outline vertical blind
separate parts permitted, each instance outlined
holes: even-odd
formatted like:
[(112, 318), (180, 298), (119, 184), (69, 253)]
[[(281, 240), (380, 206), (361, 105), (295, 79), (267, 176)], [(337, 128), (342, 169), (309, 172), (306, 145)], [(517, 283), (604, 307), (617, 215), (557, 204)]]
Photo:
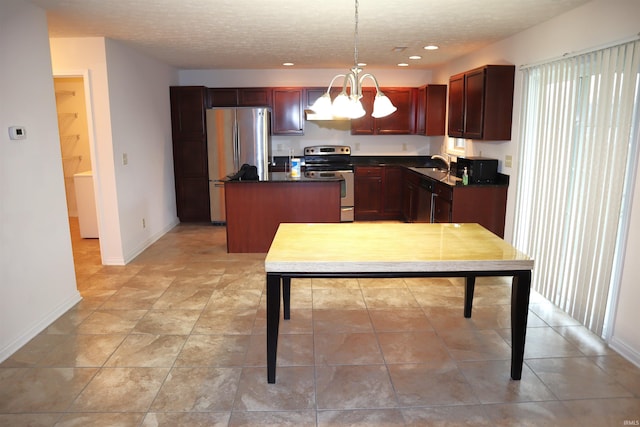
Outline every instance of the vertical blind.
[(542, 64), (523, 68), (523, 104), (521, 122), (521, 151), (517, 190), (514, 244), (536, 260), (531, 287), (602, 337), (612, 280), (616, 275), (615, 269), (626, 203), (630, 187), (629, 171), (634, 170), (636, 137), (639, 97), (640, 41), (630, 42)]

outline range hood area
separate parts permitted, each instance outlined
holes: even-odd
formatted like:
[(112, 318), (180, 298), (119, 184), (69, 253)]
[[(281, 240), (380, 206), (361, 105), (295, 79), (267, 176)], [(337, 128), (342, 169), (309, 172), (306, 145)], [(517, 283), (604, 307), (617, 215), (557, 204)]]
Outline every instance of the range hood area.
[(310, 121), (348, 121), (351, 119), (344, 117), (338, 117), (333, 115), (325, 114), (320, 114), (310, 109), (304, 110), (305, 120)]

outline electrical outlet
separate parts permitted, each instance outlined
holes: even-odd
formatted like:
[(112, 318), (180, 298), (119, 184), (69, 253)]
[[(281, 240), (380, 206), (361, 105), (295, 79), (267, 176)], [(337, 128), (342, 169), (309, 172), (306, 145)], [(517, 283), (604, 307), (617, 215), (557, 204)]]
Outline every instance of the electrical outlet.
[(402, 151), (407, 151), (407, 145), (408, 144), (404, 143), (402, 145)]
[(146, 222), (145, 218), (142, 218), (142, 228), (145, 229), (146, 227)]
[(510, 155), (506, 155), (505, 158), (505, 167), (510, 168), (512, 167), (512, 156)]
[(355, 144), (355, 151), (360, 151), (360, 143), (358, 142), (356, 143)]
[(127, 153), (123, 153), (122, 156), (122, 163), (123, 165), (127, 165), (128, 163), (128, 157)]

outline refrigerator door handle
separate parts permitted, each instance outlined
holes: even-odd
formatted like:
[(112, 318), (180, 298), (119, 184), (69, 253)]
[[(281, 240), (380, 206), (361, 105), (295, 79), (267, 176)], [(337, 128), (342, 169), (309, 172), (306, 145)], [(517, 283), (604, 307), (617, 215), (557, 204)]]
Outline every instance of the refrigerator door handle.
[(240, 168), (240, 133), (237, 121), (235, 121), (233, 127), (233, 149), (234, 163), (235, 169), (237, 172)]

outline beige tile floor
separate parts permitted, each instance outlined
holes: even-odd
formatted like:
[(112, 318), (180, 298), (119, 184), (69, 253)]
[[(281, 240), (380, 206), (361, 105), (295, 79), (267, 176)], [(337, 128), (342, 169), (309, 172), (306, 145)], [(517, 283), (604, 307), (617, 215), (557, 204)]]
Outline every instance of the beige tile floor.
[[(637, 426), (640, 419), (640, 370), (623, 359), (576, 322), (534, 293), (531, 303), (522, 381), (510, 381), (509, 282), (492, 277), (478, 281), (472, 320), (462, 317), (463, 287), (458, 279), (356, 280), (293, 280), (291, 321), (282, 321), (276, 385), (267, 384), (266, 375), (263, 255), (227, 255), (223, 228), (203, 225), (179, 225), (126, 266), (100, 266), (98, 241), (73, 238), (78, 285), (84, 300), (0, 365), (0, 426), (420, 426), (443, 425), (495, 426)], [(77, 236), (76, 224), (72, 222), (73, 236)]]

